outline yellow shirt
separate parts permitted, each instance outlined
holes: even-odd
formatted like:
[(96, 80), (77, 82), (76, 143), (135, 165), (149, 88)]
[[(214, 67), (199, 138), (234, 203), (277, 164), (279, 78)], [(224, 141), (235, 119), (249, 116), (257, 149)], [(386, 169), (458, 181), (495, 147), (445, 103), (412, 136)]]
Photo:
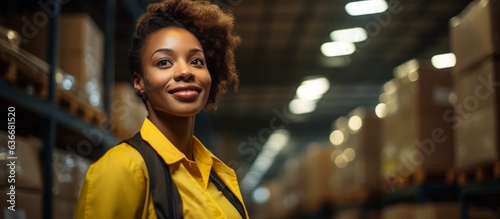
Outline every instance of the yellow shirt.
[[(75, 218), (80, 219), (157, 219), (149, 186), (149, 178), (147, 168), (143, 159), (139, 152), (125, 142), (112, 148), (101, 158), (89, 168), (78, 202)], [(142, 138), (149, 143), (152, 147), (168, 165), (174, 181), (182, 198), (184, 218), (203, 219), (201, 218), (237, 219), (241, 217), (237, 210), (209, 180), (210, 170), (215, 172), (240, 201), (244, 205), (235, 172), (207, 150), (199, 140), (193, 136), (193, 150), (195, 161), (188, 160), (149, 120), (145, 119), (141, 131)], [(248, 213), (245, 207), (245, 212), (248, 219)]]

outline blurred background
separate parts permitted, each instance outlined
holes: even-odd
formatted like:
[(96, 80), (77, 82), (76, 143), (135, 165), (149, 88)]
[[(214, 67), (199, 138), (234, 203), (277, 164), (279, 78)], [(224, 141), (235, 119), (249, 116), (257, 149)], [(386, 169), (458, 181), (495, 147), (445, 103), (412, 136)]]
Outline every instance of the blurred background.
[[(243, 40), (235, 52), (240, 79), (239, 88), (222, 95), (216, 112), (203, 112), (198, 115), (195, 133), (207, 147), (236, 171), (244, 198), (252, 218), (385, 218), (500, 218), (500, 181), (499, 120), (497, 108), (500, 40), (500, 8), (498, 0), (419, 0), (367, 0), (363, 1), (341, 0), (215, 0), (220, 7), (233, 13), (236, 20), (235, 31)], [(0, 162), (4, 163), (0, 173), (1, 196), (8, 200), (11, 173), (6, 165), (12, 157), (7, 143), (15, 127), (16, 149), (16, 212), (8, 211), (6, 204), (0, 218), (72, 218), (79, 191), (88, 166), (109, 149), (137, 132), (147, 114), (142, 103), (134, 93), (128, 71), (127, 57), (135, 22), (152, 0), (38, 0), (4, 0), (0, 12), (0, 101), (8, 123), (1, 126)]]

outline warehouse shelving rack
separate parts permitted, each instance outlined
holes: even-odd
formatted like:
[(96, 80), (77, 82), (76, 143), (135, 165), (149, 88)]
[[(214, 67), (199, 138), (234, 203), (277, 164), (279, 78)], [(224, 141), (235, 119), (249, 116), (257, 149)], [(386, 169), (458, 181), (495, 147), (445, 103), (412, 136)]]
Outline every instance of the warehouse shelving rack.
[(500, 218), (500, 180), (498, 179), (483, 182), (479, 182), (471, 184), (461, 186), (459, 195), (460, 203), (461, 215), (461, 219), (469, 219), (469, 206), (474, 205), (484, 207), (489, 209), (492, 214), (496, 218)]
[(413, 185), (396, 189), (393, 191), (386, 192), (383, 198), (382, 203), (383, 206), (389, 205), (395, 203), (404, 201), (408, 201), (419, 204), (422, 204), (433, 201), (458, 201), (458, 196), (459, 188), (456, 184), (434, 183), (429, 183), (425, 182), (417, 185)]
[[(43, 138), (42, 158), (43, 188), (42, 219), (53, 219), (53, 196), (52, 191), (53, 183), (52, 156), (55, 145), (63, 147), (58, 140), (58, 134), (66, 136), (64, 143), (73, 141), (63, 149), (73, 150), (79, 154), (78, 143), (84, 143), (84, 155), (96, 158), (108, 149), (118, 143), (118, 139), (108, 130), (103, 130), (96, 126), (90, 124), (77, 117), (71, 115), (56, 106), (56, 83), (55, 79), (58, 63), (58, 40), (59, 22), (62, 8), (61, 1), (55, 0), (49, 0), (46, 4), (51, 6), (54, 13), (48, 16), (48, 47), (47, 62), (49, 66), (48, 75), (47, 98), (43, 100), (27, 94), (18, 87), (4, 80), (0, 80), (0, 95), (1, 105), (7, 107), (16, 106), (16, 132), (31, 134)], [(116, 18), (116, 0), (106, 0), (105, 28), (104, 32), (105, 38), (103, 76), (103, 107), (108, 119), (110, 115), (111, 86), (114, 82), (114, 52), (115, 38), (114, 33)]]

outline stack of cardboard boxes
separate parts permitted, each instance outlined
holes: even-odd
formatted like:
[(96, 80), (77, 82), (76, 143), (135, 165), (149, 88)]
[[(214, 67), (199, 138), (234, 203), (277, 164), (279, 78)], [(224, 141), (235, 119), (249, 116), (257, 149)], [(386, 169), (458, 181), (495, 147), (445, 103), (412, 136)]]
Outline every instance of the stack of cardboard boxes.
[[(15, 136), (15, 144), (14, 155), (10, 154), (7, 141), (9, 140), (7, 133), (1, 132), (0, 137), (1, 146), (0, 149), (0, 163), (5, 166), (14, 160), (15, 164), (14, 167), (15, 172), (11, 172), (9, 168), (1, 168), (0, 175), (1, 196), (6, 200), (10, 200), (8, 196), (11, 190), (15, 193), (15, 211), (7, 210), (11, 203), (5, 202), (1, 205), (2, 213), (0, 219), (17, 218), (26, 218), (35, 219), (42, 218), (43, 182), (43, 177), (41, 168), (42, 164), (41, 158), (41, 141), (32, 137)], [(83, 183), (86, 172), (90, 164), (89, 160), (71, 153), (56, 148), (53, 155), (53, 205), (54, 209), (53, 214), (55, 219), (60, 219), (73, 218), (80, 189)], [(13, 174), (15, 181), (9, 182), (8, 179)], [(15, 188), (11, 189), (13, 184)], [(8, 158), (15, 157), (15, 159)]]
[(328, 145), (322, 144), (314, 144), (306, 146), (308, 147), (303, 155), (288, 160), (284, 166), (283, 173), (278, 177), (264, 184), (270, 190), (270, 198), (266, 203), (258, 205), (258, 209), (263, 211), (262, 215), (258, 214), (258, 218), (291, 218), (299, 216), (312, 215), (322, 211), (323, 208), (328, 206), (331, 196), (331, 190), (330, 179), (334, 171), (333, 163), (330, 158), (333, 148)]
[(52, 191), (54, 196), (54, 200), (53, 207), (58, 210), (54, 212), (54, 219), (60, 219), (69, 218), (73, 217), (80, 191), (84, 181), (87, 170), (91, 162), (85, 158), (79, 156), (73, 153), (59, 149), (55, 149), (53, 157), (53, 187)]
[(386, 114), (382, 121), (381, 175), (384, 188), (392, 190), (402, 182), (408, 181), (409, 177), (417, 170), (424, 172), (436, 172), (445, 174), (453, 168), (453, 123), (447, 120), (446, 115), (453, 116), (453, 108), (449, 101), (449, 96), (451, 89), (451, 77), (449, 71), (435, 69), (427, 60), (411, 60), (397, 67), (394, 72), (395, 78), (384, 86), (384, 92), (381, 96), (381, 102), (385, 104)]
[(299, 173), (300, 187), (299, 187), (302, 192), (299, 202), (303, 212), (307, 214), (313, 214), (320, 211), (324, 207), (328, 205), (330, 197), (330, 179), (334, 171), (333, 163), (331, 160), (331, 155), (334, 149), (329, 145), (317, 144), (309, 145), (305, 154), (302, 158), (301, 167), (302, 171)]
[[(380, 189), (380, 183), (379, 168), (380, 158), (379, 154), (380, 148), (380, 119), (376, 116), (373, 108), (359, 107), (350, 112), (347, 116), (341, 117), (335, 121), (335, 130), (336, 134), (331, 135), (334, 150), (331, 154), (331, 159), (335, 166), (335, 173), (332, 177), (332, 198), (333, 208), (343, 209), (335, 212), (331, 219), (363, 218), (363, 217), (376, 219), (380, 217), (378, 210), (370, 210), (358, 208), (344, 208), (347, 206), (351, 206), (372, 201), (378, 197)], [(340, 137), (338, 133), (342, 133)]]
[[(102, 80), (104, 37), (102, 32), (89, 15), (84, 13), (77, 13), (75, 14), (62, 14), (60, 22), (59, 37), (59, 67), (65, 72), (73, 76), (75, 80), (75, 90), (79, 96), (87, 101), (90, 105), (100, 107), (102, 106)], [(21, 33), (25, 33), (29, 30), (29, 38), (26, 37), (22, 39), (20, 47), (46, 62), (48, 51), (48, 25), (44, 25), (38, 26), (31, 23), (21, 23), (28, 18), (35, 17), (31, 14), (25, 14), (18, 16), (10, 17), (9, 27)]]
[(334, 199), (337, 205), (352, 204), (346, 202), (357, 201), (355, 200), (344, 200), (352, 196), (365, 196), (363, 197), (354, 197), (361, 201), (380, 189), (379, 170), (380, 157), (379, 155), (380, 147), (380, 120), (375, 114), (374, 109), (358, 107), (350, 112), (346, 117), (341, 117), (335, 121), (336, 130), (341, 132), (343, 136), (331, 136), (339, 138), (343, 141), (332, 139), (338, 145), (334, 145), (335, 149), (331, 155), (331, 159), (337, 168), (332, 180), (333, 186)]
[(499, 52), (500, 48), (500, 11), (499, 0), (476, 0), (471, 3), (458, 15), (450, 20), (450, 26), (451, 48), (456, 57), (456, 64), (453, 70), (453, 78), (455, 98), (454, 103), (456, 114), (453, 118), (455, 131), (456, 147), (455, 153), (456, 165), (458, 169), (468, 168), (500, 161), (500, 155), (498, 138), (499, 134), (499, 117), (498, 102), (500, 97), (498, 93), (500, 66)]
[[(41, 219), (42, 211), (42, 193), (43, 186), (41, 170), (40, 166), (41, 162), (40, 158), (41, 142), (33, 138), (23, 138), (15, 134), (15, 144), (10, 144), (7, 142), (11, 140), (12, 135), (8, 135), (4, 132), (0, 132), (0, 162), (2, 166), (0, 169), (0, 196), (2, 200), (0, 219), (15, 218), (20, 218)], [(8, 145), (14, 145), (16, 148), (8, 148)], [(9, 210), (12, 205), (15, 211)], [(12, 149), (14, 154), (10, 153)]]

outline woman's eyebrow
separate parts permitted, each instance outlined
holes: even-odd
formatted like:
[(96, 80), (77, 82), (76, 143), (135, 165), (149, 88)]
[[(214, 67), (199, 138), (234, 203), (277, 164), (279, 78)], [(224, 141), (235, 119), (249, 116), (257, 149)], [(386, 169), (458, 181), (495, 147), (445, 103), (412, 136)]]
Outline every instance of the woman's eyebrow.
[(192, 48), (194, 49), (190, 49), (189, 54), (197, 53), (201, 53), (204, 54), (203, 50), (198, 48)]
[[(152, 54), (150, 58), (151, 60), (154, 55), (155, 54), (160, 52), (165, 53), (173, 53), (175, 52), (171, 49), (167, 48), (161, 48), (156, 50), (152, 53)], [(194, 48), (189, 50), (189, 54), (197, 53), (201, 53), (204, 54), (203, 50), (198, 48)]]
[(151, 60), (154, 55), (155, 54), (160, 52), (165, 53), (173, 53), (173, 50), (168, 48), (161, 48), (159, 49), (154, 51), (151, 56), (150, 58)]

